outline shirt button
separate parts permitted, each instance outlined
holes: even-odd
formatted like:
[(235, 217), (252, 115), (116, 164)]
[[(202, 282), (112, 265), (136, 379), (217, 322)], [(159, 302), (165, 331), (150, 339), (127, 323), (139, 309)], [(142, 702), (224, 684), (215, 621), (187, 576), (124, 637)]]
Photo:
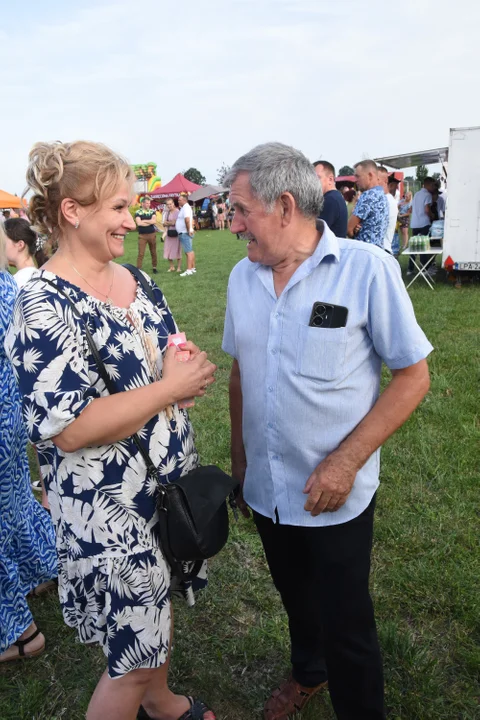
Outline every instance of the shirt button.
[(275, 318), (278, 319), (280, 317), (280, 313), (276, 312), (275, 314)]
[(273, 460), (277, 460), (279, 459), (278, 456), (279, 455), (273, 455), (272, 458)]
[(268, 386), (268, 391), (271, 392), (272, 392), (274, 388), (272, 387), (274, 386)]
[(270, 421), (267, 426), (269, 429), (273, 429), (273, 425)]
[(271, 352), (274, 356), (277, 352), (277, 351), (275, 348), (271, 350)]

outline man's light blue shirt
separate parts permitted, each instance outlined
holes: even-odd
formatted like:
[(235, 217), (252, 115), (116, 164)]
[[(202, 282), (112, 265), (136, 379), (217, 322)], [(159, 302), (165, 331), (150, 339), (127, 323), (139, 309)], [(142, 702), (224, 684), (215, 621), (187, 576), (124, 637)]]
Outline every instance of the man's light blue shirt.
[[(403, 284), (398, 261), (376, 246), (362, 242), (336, 238), (324, 223), (324, 233), (313, 255), (302, 263), (278, 298), (275, 293), (271, 268), (245, 259), (236, 265), (230, 275), (223, 349), (239, 361), (243, 406), (243, 439), (248, 461), (243, 495), (251, 508), (275, 521), (275, 509), (281, 524), (301, 526), (323, 526), (343, 523), (359, 515), (368, 505), (379, 484), (380, 451), (375, 452), (359, 472), (347, 501), (338, 511), (314, 517), (303, 509), (307, 496), (302, 493), (307, 479), (319, 463), (339, 446), (371, 409), (378, 398), (382, 361), (392, 370), (408, 367), (425, 358), (433, 349), (416, 321), (412, 304)], [(331, 329), (308, 327), (313, 304), (318, 301), (348, 307), (347, 327)]]

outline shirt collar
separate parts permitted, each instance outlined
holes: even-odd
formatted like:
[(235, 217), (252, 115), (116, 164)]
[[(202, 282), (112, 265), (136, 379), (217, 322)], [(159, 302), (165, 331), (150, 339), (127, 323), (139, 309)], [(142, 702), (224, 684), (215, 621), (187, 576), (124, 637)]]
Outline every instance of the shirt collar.
[(321, 224), (323, 227), (323, 233), (312, 256), (306, 262), (310, 260), (314, 261), (313, 266), (317, 265), (329, 256), (334, 256), (337, 263), (340, 259), (340, 251), (337, 237), (323, 220), (317, 220), (317, 229)]

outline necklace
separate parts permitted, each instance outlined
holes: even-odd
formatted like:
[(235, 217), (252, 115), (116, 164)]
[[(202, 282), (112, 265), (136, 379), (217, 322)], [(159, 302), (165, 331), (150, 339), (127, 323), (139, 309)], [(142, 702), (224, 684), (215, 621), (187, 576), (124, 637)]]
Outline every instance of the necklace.
[(104, 296), (106, 298), (105, 302), (108, 304), (112, 304), (112, 299), (111, 301), (110, 295), (113, 285), (115, 277), (115, 265), (113, 265), (112, 278), (110, 286), (107, 294), (95, 288), (76, 268), (70, 261), (68, 261), (72, 268), (77, 274), (80, 277), (84, 280), (87, 284), (91, 288), (97, 293)]

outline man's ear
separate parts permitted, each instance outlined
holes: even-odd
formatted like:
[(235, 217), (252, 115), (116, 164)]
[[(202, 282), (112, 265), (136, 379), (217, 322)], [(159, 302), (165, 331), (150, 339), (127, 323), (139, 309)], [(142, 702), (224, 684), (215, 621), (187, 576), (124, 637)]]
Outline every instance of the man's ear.
[(294, 198), (292, 194), (288, 192), (281, 194), (279, 199), (280, 203), (281, 211), (281, 218), (282, 226), (285, 227), (291, 223), (296, 207), (296, 203)]

